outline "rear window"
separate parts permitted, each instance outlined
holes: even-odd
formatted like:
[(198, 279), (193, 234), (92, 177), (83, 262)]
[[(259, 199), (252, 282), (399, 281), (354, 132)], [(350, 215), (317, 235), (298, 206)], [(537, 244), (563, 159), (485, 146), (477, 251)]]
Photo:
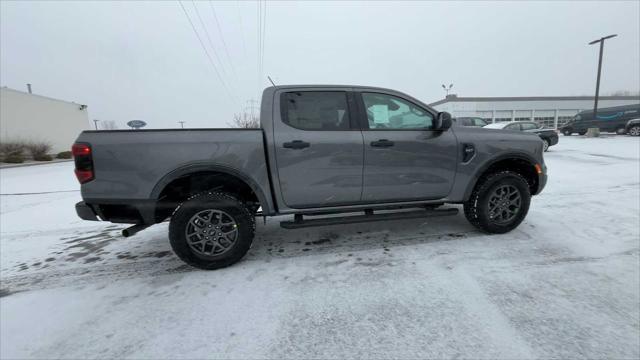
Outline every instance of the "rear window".
[(345, 92), (333, 92), (307, 91), (305, 92), (290, 92), (282, 94), (282, 114), (283, 122), (292, 127), (303, 130), (350, 130), (350, 121), (347, 103), (347, 96)]

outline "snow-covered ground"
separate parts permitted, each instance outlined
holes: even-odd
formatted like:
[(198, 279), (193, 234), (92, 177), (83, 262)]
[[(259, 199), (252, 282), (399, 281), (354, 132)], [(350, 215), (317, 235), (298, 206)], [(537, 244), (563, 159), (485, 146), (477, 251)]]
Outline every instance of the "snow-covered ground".
[(167, 224), (157, 225), (129, 239), (120, 236), (121, 225), (80, 221), (72, 207), (80, 198), (71, 163), (66, 163), (0, 170), (0, 234), (0, 358), (481, 358), (640, 358), (640, 139), (621, 135), (593, 139), (566, 136), (545, 155), (551, 178), (544, 192), (533, 199), (529, 216), (517, 230), (505, 235), (485, 235), (472, 228), (462, 216), (338, 226), (289, 231), (278, 227), (279, 217), (259, 225), (254, 245), (245, 260), (229, 268), (211, 272), (199, 271), (184, 265), (172, 253), (166, 237)]

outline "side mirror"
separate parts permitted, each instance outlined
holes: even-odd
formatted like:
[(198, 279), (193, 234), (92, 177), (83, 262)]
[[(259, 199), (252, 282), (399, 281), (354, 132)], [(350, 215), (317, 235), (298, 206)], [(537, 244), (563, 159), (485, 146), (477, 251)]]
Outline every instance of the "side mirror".
[(440, 112), (437, 116), (436, 121), (434, 125), (434, 130), (446, 131), (447, 130), (452, 126), (452, 118), (450, 113), (446, 112)]

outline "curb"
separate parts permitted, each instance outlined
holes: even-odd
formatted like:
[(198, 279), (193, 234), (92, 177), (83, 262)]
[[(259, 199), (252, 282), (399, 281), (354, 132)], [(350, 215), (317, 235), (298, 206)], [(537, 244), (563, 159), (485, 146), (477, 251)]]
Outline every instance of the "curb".
[(51, 161), (47, 161), (35, 162), (36, 161), (17, 164), (2, 164), (0, 165), (0, 169), (6, 169), (11, 168), (24, 167), (42, 165), (53, 164), (73, 161), (73, 159), (55, 159)]

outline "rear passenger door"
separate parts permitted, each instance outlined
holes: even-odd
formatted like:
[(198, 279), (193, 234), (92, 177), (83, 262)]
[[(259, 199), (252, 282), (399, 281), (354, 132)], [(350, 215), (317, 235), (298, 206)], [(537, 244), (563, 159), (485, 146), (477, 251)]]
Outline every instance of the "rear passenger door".
[(281, 193), (284, 203), (291, 208), (304, 208), (334, 206), (344, 204), (350, 204), (360, 201), (362, 189), (363, 151), (363, 141), (361, 132), (356, 123), (354, 111), (355, 106), (352, 93), (344, 90), (321, 90), (315, 91), (302, 89), (298, 91), (287, 91), (280, 93), (277, 103), (280, 116), (274, 116), (274, 130), (276, 165)]
[(457, 141), (453, 130), (445, 131), (433, 131), (435, 113), (400, 95), (364, 91), (357, 94), (361, 125), (363, 129), (364, 145), (364, 177), (362, 200), (366, 202), (385, 202), (436, 199), (444, 198), (448, 195), (453, 183), (458, 160)]

